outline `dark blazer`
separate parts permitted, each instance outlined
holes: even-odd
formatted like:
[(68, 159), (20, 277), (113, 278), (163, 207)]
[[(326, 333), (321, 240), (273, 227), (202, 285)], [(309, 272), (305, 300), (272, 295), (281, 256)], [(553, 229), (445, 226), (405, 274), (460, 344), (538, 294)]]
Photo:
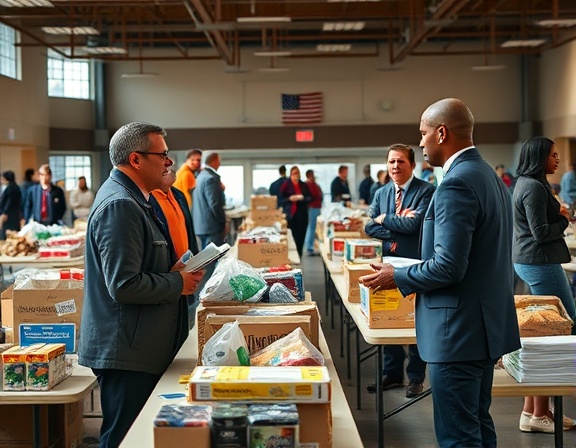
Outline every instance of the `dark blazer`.
[(193, 192), (193, 202), (192, 213), (195, 232), (199, 235), (203, 235), (224, 234), (226, 219), (224, 207), (224, 199), (220, 176), (211, 169), (207, 167), (201, 171), (196, 180), (196, 186)]
[(395, 269), (394, 278), (402, 294), (417, 293), (415, 317), (418, 346), (422, 358), (429, 362), (450, 362), (494, 360), (521, 347), (513, 294), (513, 267), (511, 258), (512, 238), (512, 212), (510, 192), (494, 171), (481, 157), (474, 147), (462, 154), (454, 161), (434, 195), (423, 224), (422, 255), (424, 263), (406, 268)]
[(53, 184), (51, 185), (51, 189), (48, 194), (48, 220), (42, 223), (41, 218), (42, 188), (40, 184), (37, 184), (30, 187), (28, 191), (25, 203), (24, 216), (26, 223), (32, 218), (36, 221), (43, 224), (49, 225), (62, 223), (62, 219), (66, 210), (66, 202), (64, 192), (61, 188)]
[[(350, 195), (350, 191), (349, 186), (347, 181), (343, 181), (339, 176), (336, 176), (331, 183), (330, 189), (331, 193), (331, 202), (339, 202), (343, 200), (342, 195)], [(347, 200), (351, 200), (351, 196), (350, 198)]]
[(14, 182), (9, 182), (0, 196), (0, 214), (7, 214), (7, 221), (3, 223), (2, 228), (5, 230), (20, 230), (21, 206), (21, 191), (18, 185)]
[(517, 180), (513, 195), (514, 227), (514, 241), (512, 253), (513, 262), (524, 264), (557, 264), (569, 262), (571, 258), (569, 250), (564, 239), (564, 231), (569, 225), (568, 219), (560, 214), (560, 204), (553, 196), (548, 186), (530, 177), (520, 176)]
[(289, 200), (290, 196), (297, 194), (291, 181), (289, 180), (282, 184), (278, 198), (278, 204), (282, 208), (287, 220), (289, 221), (295, 218), (305, 220), (307, 223), (308, 215), (308, 204), (312, 201), (312, 197), (306, 183), (299, 181), (301, 193), (304, 197), (304, 200), (296, 202), (296, 212), (293, 216), (291, 212), (293, 202)]
[(282, 185), (287, 179), (287, 177), (281, 177), (279, 178), (273, 182), (271, 184), (269, 188), (269, 194), (272, 196), (276, 196), (278, 197), (280, 193), (280, 189)]
[[(365, 224), (365, 231), (368, 236), (379, 239), (385, 242), (397, 242), (397, 247), (394, 256), (414, 258), (420, 258), (420, 236), (421, 226), (435, 189), (433, 185), (414, 177), (408, 188), (403, 194), (402, 209), (411, 209), (416, 211), (416, 216), (411, 218), (395, 215), (395, 185), (392, 181), (378, 189), (369, 210), (369, 215), (372, 219)], [(381, 225), (374, 222), (373, 219), (386, 212), (386, 217)], [(383, 244), (383, 255), (391, 255), (389, 251), (390, 245)]]

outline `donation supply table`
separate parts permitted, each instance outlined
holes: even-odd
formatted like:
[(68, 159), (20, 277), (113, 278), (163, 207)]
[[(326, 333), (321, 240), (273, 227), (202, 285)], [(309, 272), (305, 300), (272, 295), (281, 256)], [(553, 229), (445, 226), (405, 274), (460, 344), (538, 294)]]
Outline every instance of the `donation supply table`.
[[(376, 403), (378, 419), (378, 448), (384, 447), (384, 435), (383, 420), (394, 415), (412, 404), (429, 395), (431, 391), (429, 390), (396, 409), (384, 414), (384, 407), (383, 392), (381, 387), (382, 377), (383, 345), (404, 345), (416, 343), (416, 333), (414, 328), (371, 329), (368, 325), (367, 319), (362, 312), (359, 303), (351, 303), (348, 298), (344, 276), (337, 263), (330, 260), (322, 253), (326, 277), (326, 292), (334, 295), (326, 300), (340, 299), (341, 310), (345, 310), (350, 320), (355, 324), (357, 331), (356, 347), (357, 361), (357, 387), (358, 401), (360, 394), (360, 365), (362, 361), (359, 349), (358, 332), (366, 342), (375, 347), (377, 358), (375, 375), (377, 392)], [(492, 390), (495, 397), (552, 396), (554, 400), (555, 415), (563, 415), (563, 409), (562, 396), (576, 394), (576, 384), (519, 383), (504, 370), (496, 368)], [(563, 430), (562, 419), (555, 419), (555, 448), (563, 448)], [(348, 340), (345, 356), (350, 360), (350, 346)], [(341, 342), (344, 329), (343, 320), (341, 316)]]
[(0, 406), (15, 405), (32, 405), (32, 412), (33, 448), (39, 448), (44, 447), (49, 442), (42, 440), (40, 428), (41, 424), (41, 407), (45, 405), (49, 406), (61, 404), (74, 403), (86, 397), (97, 385), (97, 380), (90, 369), (80, 366), (76, 366), (72, 375), (64, 380), (49, 391), (0, 391)]
[[(167, 404), (179, 404), (182, 400), (164, 400), (158, 396), (165, 393), (186, 392), (185, 385), (179, 384), (180, 375), (189, 375), (197, 364), (197, 344), (196, 329), (194, 328), (174, 361), (160, 380), (137, 419), (122, 442), (121, 447), (128, 448), (152, 448), (154, 444), (153, 429), (153, 421), (162, 405)], [(331, 379), (332, 400), (331, 404), (333, 433), (332, 437), (333, 443), (333, 448), (361, 448), (363, 445), (345, 396), (328, 348), (325, 338), (321, 332), (320, 348), (324, 355)]]

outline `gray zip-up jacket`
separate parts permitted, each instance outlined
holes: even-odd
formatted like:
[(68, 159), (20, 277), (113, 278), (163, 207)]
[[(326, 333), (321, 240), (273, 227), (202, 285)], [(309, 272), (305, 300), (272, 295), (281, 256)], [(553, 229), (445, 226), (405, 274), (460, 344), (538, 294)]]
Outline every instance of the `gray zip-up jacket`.
[(179, 347), (178, 338), (183, 325), (188, 325), (187, 316), (179, 316), (179, 300), (183, 285), (181, 275), (177, 272), (169, 272), (171, 268), (170, 248), (161, 230), (161, 226), (138, 186), (125, 174), (115, 168), (98, 192), (89, 217), (86, 238), (84, 298), (79, 345), (79, 364), (93, 368), (131, 370), (161, 375), (172, 361)]

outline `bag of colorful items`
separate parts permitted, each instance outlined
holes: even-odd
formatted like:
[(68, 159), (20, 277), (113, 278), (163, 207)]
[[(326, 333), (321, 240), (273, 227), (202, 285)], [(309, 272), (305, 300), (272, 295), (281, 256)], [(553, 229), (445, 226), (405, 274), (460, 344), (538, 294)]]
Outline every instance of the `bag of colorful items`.
[(303, 282), (303, 278), (301, 269), (293, 269), (288, 265), (269, 268), (261, 268), (257, 270), (270, 288), (266, 291), (261, 301), (267, 303), (295, 303), (305, 301), (305, 290)]
[(250, 366), (321, 366), (326, 365), (322, 354), (309, 340), (304, 333), (301, 328), (296, 328), (293, 332), (282, 338), (277, 340), (266, 347), (250, 355)]

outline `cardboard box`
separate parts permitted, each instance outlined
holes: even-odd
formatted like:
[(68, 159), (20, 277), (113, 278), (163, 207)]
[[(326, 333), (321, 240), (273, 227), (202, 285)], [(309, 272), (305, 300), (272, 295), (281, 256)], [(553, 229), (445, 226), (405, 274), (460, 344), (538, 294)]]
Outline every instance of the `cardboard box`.
[(26, 390), (49, 390), (66, 378), (66, 371), (65, 348), (65, 344), (47, 344), (26, 355), (26, 369), (27, 375)]
[[(70, 448), (78, 448), (82, 443), (84, 429), (83, 416), (83, 400), (74, 403), (44, 406), (40, 407), (40, 432), (43, 442), (42, 446)], [(0, 405), (0, 447), (5, 448), (23, 448), (32, 446), (32, 405)]]
[(285, 214), (283, 213), (281, 209), (271, 209), (269, 210), (251, 210), (247, 218), (249, 219), (258, 225), (263, 226), (273, 226), (277, 222), (279, 222), (286, 218)]
[(206, 426), (207, 427), (154, 427), (154, 448), (188, 448), (192, 446), (196, 448), (211, 448), (211, 436), (210, 427)]
[[(322, 240), (324, 246), (324, 250), (330, 259), (332, 255), (332, 238), (349, 239), (347, 238), (357, 239), (361, 237), (361, 232), (353, 231), (351, 232), (332, 232), (332, 234), (325, 232), (324, 236)], [(340, 256), (343, 256), (344, 250), (342, 249)]]
[(407, 297), (403, 297), (398, 289), (374, 292), (370, 289), (363, 285), (360, 285), (360, 306), (363, 313), (367, 318), (369, 328), (379, 329), (386, 328), (414, 328), (414, 316), (415, 294), (412, 294)]
[(344, 257), (346, 262), (353, 263), (357, 263), (361, 264), (363, 263), (382, 262), (382, 241), (373, 239), (346, 239), (345, 244)]
[(191, 374), (188, 384), (188, 401), (286, 401), (298, 403), (329, 403), (331, 399), (331, 385), (329, 373), (327, 367), (285, 367), (219, 367), (197, 366)]
[(238, 259), (247, 263), (254, 267), (264, 267), (281, 266), (289, 263), (288, 254), (288, 246), (287, 242), (282, 242), (278, 243), (266, 243), (244, 244), (237, 244), (237, 249)]
[(83, 302), (83, 289), (77, 285), (82, 284), (74, 280), (43, 280), (32, 284), (30, 289), (14, 289), (12, 295), (13, 301), (14, 323), (13, 327), (15, 343), (19, 343), (19, 325), (29, 323), (74, 323), (78, 333), (80, 326)]
[(13, 313), (13, 301), (12, 297), (14, 285), (12, 285), (5, 290), (4, 290), (0, 296), (0, 323), (5, 327), (13, 327), (14, 320)]
[(360, 290), (359, 277), (369, 274), (376, 272), (368, 264), (358, 264), (344, 263), (344, 275), (348, 299), (349, 303), (360, 303)]
[[(311, 325), (312, 327), (311, 316), (249, 316), (235, 315), (221, 316), (210, 314), (205, 318), (204, 331), (204, 340), (208, 341), (225, 323), (237, 321), (246, 341), (249, 353), (254, 353), (259, 350), (266, 347), (277, 340), (289, 334), (297, 328), (301, 328), (308, 339), (319, 349), (319, 341), (313, 339)], [(203, 346), (198, 348), (199, 358), (200, 364), (202, 354)]]
[(300, 443), (317, 444), (312, 446), (319, 448), (332, 448), (332, 440), (333, 426), (331, 408), (331, 404), (327, 403), (323, 404), (309, 403), (297, 403), (300, 423), (299, 430), (299, 439)]
[(278, 208), (277, 201), (277, 197), (268, 195), (252, 195), (250, 199), (250, 208), (252, 211), (259, 210), (273, 210)]
[(206, 302), (198, 305), (196, 312), (196, 323), (199, 359), (200, 359), (201, 350), (206, 342), (205, 335), (205, 328), (207, 317), (210, 314), (221, 316), (237, 316), (244, 315), (250, 311), (256, 309), (260, 309), (266, 312), (269, 317), (310, 316), (310, 340), (314, 345), (318, 346), (320, 326), (320, 314), (317, 307), (316, 302), (306, 301), (295, 304), (284, 305), (260, 303), (248, 304), (236, 304), (232, 306), (219, 303), (219, 306), (207, 306)]

